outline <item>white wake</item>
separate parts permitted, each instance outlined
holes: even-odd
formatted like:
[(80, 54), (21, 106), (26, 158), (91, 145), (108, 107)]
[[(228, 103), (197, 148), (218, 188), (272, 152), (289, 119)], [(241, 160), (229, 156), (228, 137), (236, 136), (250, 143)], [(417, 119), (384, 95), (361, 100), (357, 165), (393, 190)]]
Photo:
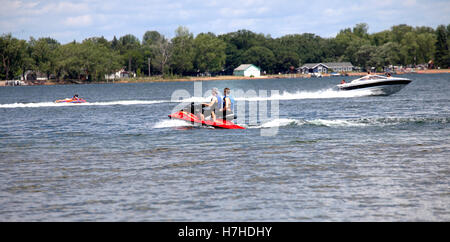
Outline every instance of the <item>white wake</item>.
[(146, 105), (167, 102), (169, 101), (157, 100), (150, 101), (148, 100), (125, 100), (121, 101), (99, 102), (76, 103), (58, 103), (50, 102), (28, 103), (22, 103), (4, 104), (0, 104), (0, 108), (28, 108), (49, 107), (56, 107), (79, 106), (99, 106), (122, 105)]
[[(372, 94), (370, 90), (362, 90), (338, 91), (331, 88), (330, 89), (315, 91), (299, 91), (292, 93), (285, 91), (279, 94), (266, 97), (253, 96), (247, 97), (235, 97), (235, 101), (254, 101), (277, 100), (289, 100), (312, 99), (341, 98), (345, 98), (367, 96)], [(192, 102), (209, 102), (211, 97), (191, 97), (187, 99), (173, 101), (169, 100), (124, 100), (104, 102), (71, 103), (58, 103), (50, 102), (26, 103), (0, 104), (0, 108), (26, 108), (49, 107), (83, 106), (98, 106), (121, 105), (145, 105), (161, 103), (178, 103), (183, 102), (187, 103)]]
[(264, 122), (258, 125), (248, 126), (248, 128), (272, 128), (277, 127), (294, 126), (298, 126), (309, 125), (316, 126), (337, 127), (358, 127), (371, 125), (369, 123), (365, 123), (358, 120), (335, 119), (334, 120), (316, 119), (310, 120), (296, 119), (282, 118), (280, 119), (276, 119)]
[(368, 96), (374, 94), (369, 90), (358, 90), (344, 91), (340, 91), (330, 88), (330, 89), (315, 91), (299, 91), (292, 93), (285, 91), (277, 95), (273, 95), (268, 97), (235, 97), (236, 100), (254, 101), (269, 100), (289, 100), (312, 99), (316, 99), (339, 98), (346, 98), (357, 97)]
[(153, 126), (154, 129), (170, 128), (181, 127), (187, 127), (192, 126), (194, 125), (190, 123), (182, 120), (170, 119), (166, 119), (168, 120), (164, 120), (160, 121)]

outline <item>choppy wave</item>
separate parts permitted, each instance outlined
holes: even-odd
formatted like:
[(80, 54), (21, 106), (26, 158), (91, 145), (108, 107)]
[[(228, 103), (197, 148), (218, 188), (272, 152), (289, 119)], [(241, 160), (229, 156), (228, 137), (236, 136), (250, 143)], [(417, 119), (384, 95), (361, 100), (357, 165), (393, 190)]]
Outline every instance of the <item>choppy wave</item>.
[(296, 126), (312, 125), (313, 126), (338, 127), (353, 127), (376, 126), (386, 126), (406, 124), (446, 124), (450, 123), (450, 117), (427, 118), (415, 117), (411, 118), (393, 117), (386, 118), (371, 118), (349, 119), (331, 119), (333, 120), (319, 119), (308, 120), (300, 119), (291, 119), (287, 118), (281, 119), (276, 119), (265, 122), (259, 125), (252, 126), (248, 126), (248, 128), (271, 128), (275, 127)]
[(364, 118), (358, 119), (358, 122), (365, 124), (372, 125), (388, 125), (409, 124), (446, 124), (450, 123), (450, 117), (382, 117), (380, 118)]
[(0, 108), (27, 108), (48, 107), (55, 107), (78, 106), (98, 106), (121, 105), (144, 105), (160, 103), (166, 102), (168, 101), (158, 100), (123, 100), (121, 101), (99, 102), (77, 103), (58, 103), (50, 102), (28, 103), (22, 103), (4, 104), (0, 104)]
[(168, 128), (183, 127), (187, 127), (194, 126), (190, 123), (186, 122), (182, 120), (170, 119), (166, 120), (164, 120), (160, 121), (153, 126), (154, 129)]
[[(426, 118), (421, 118), (417, 117), (413, 118), (391, 117), (386, 118), (370, 118), (348, 119), (333, 119), (329, 120), (325, 119), (311, 119), (313, 120), (282, 118), (270, 120), (257, 125), (239, 124), (240, 125), (250, 129), (259, 129), (280, 127), (310, 126), (337, 127), (358, 127), (391, 126), (405, 124), (446, 124), (450, 123), (450, 117)], [(169, 119), (160, 121), (153, 126), (154, 129), (183, 127), (189, 127), (194, 125), (184, 121), (173, 119)]]
[(284, 119), (276, 119), (265, 122), (259, 125), (254, 126), (250, 126), (247, 128), (272, 128), (276, 127), (295, 126), (311, 125), (316, 126), (339, 127), (365, 126), (368, 124), (361, 123), (357, 121), (340, 119), (334, 120), (316, 119), (312, 120), (296, 119), (290, 119), (286, 118)]

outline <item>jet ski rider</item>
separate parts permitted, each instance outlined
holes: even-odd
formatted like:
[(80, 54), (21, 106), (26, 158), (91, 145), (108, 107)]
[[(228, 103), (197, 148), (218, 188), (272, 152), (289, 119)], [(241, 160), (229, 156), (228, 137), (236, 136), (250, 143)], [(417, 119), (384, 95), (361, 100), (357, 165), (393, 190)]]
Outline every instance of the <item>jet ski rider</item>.
[[(230, 90), (229, 88), (225, 88), (224, 90), (223, 105), (223, 109), (222, 107), (219, 111), (221, 115), (222, 115), (224, 120), (229, 119), (234, 119), (234, 114), (233, 109), (234, 111), (234, 105), (235, 101), (233, 97), (233, 96), (230, 95)], [(231, 116), (231, 114), (233, 118), (226, 117), (228, 116), (226, 115)]]
[(72, 99), (73, 100), (79, 100), (78, 94), (75, 94)]
[(222, 98), (219, 93), (219, 91), (217, 88), (213, 88), (212, 91), (212, 95), (211, 102), (209, 103), (202, 103), (202, 112), (200, 115), (201, 120), (204, 121), (205, 115), (206, 114), (207, 116), (211, 115), (212, 121), (215, 122), (216, 120), (216, 111), (218, 114), (218, 111), (222, 105)]

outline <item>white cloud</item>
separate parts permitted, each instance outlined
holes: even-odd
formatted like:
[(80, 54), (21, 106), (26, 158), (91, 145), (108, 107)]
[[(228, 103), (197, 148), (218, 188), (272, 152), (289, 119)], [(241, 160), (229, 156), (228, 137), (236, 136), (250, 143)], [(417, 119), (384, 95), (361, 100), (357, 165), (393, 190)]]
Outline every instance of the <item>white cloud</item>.
[(247, 14), (249, 10), (247, 9), (231, 8), (225, 7), (227, 8), (221, 8), (219, 11), (220, 15), (223, 17), (229, 18), (232, 17), (238, 17), (243, 16)]
[(22, 16), (28, 14), (28, 15), (32, 15), (36, 14), (36, 10), (35, 12), (36, 6), (40, 3), (38, 2), (28, 2), (17, 0), (8, 0), (0, 2), (0, 4), (2, 9), (2, 13), (1, 14), (5, 16), (15, 16), (19, 15)]
[(7, 1), (2, 1), (1, 6), (2, 4), (2, 8), (14, 10), (27, 9), (33, 8), (40, 3), (38, 2), (29, 2), (18, 0), (5, 0)]
[(89, 15), (83, 15), (81, 16), (71, 17), (67, 17), (64, 22), (65, 25), (73, 27), (85, 27), (91, 25), (93, 21), (92, 17)]
[(411, 7), (415, 6), (417, 4), (416, 0), (406, 0), (402, 2), (404, 6)]
[(53, 0), (0, 0), (0, 5), (2, 9), (0, 16), (0, 33), (11, 32), (21, 38), (48, 36), (54, 33), (65, 33), (58, 35), (63, 43), (84, 37), (91, 34), (109, 36), (131, 33), (140, 38), (148, 30), (156, 30), (171, 38), (177, 26), (187, 26), (195, 33), (205, 32), (224, 33), (245, 29), (278, 37), (287, 34), (313, 33), (325, 37), (333, 36), (342, 29), (352, 27), (358, 23), (364, 22), (368, 24), (370, 33), (389, 29), (392, 25), (405, 24), (416, 26), (425, 26), (435, 27), (440, 24), (448, 24), (450, 20), (450, 0), (368, 0), (364, 2), (345, 0), (339, 2), (328, 0), (311, 1), (301, 0), (211, 0), (207, 1), (197, 0), (130, 0), (126, 1), (118, 0), (103, 1), (99, 0), (65, 0), (61, 1)]
[(80, 32), (78, 31), (60, 31), (62, 32), (58, 32), (50, 33), (49, 36), (56, 39), (66, 39), (70, 41), (75, 39), (75, 36), (79, 36), (80, 34)]
[(80, 3), (62, 2), (59, 2), (55, 3), (51, 3), (44, 5), (40, 10), (39, 8), (39, 12), (47, 14), (66, 14), (81, 13), (89, 11), (90, 9), (87, 3)]
[(327, 17), (334, 17), (341, 16), (343, 12), (343, 10), (342, 9), (328, 8), (324, 10), (323, 14)]

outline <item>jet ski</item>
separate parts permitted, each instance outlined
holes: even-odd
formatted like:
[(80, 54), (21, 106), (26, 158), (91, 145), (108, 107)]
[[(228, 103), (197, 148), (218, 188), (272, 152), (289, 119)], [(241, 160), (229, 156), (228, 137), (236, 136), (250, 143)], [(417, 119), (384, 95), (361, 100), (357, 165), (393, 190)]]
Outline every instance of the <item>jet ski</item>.
[(350, 90), (369, 90), (375, 95), (386, 95), (384, 96), (390, 95), (399, 91), (412, 81), (406, 78), (390, 77), (383, 76), (377, 75), (366, 75), (366, 76), (356, 79), (348, 83), (344, 82), (336, 86), (341, 90), (347, 91)]
[(56, 100), (55, 103), (86, 103), (87, 101), (83, 99), (79, 98), (73, 99), (75, 98), (66, 98), (68, 99)]
[(223, 117), (217, 118), (215, 122), (212, 121), (210, 117), (202, 121), (198, 114), (202, 111), (202, 107), (199, 105), (194, 105), (194, 103), (190, 103), (192, 104), (188, 106), (179, 111), (172, 114), (168, 115), (169, 118), (183, 120), (188, 122), (195, 123), (204, 126), (227, 129), (245, 129), (244, 127), (234, 124), (231, 120), (237, 118), (234, 114), (227, 115), (224, 120)]

